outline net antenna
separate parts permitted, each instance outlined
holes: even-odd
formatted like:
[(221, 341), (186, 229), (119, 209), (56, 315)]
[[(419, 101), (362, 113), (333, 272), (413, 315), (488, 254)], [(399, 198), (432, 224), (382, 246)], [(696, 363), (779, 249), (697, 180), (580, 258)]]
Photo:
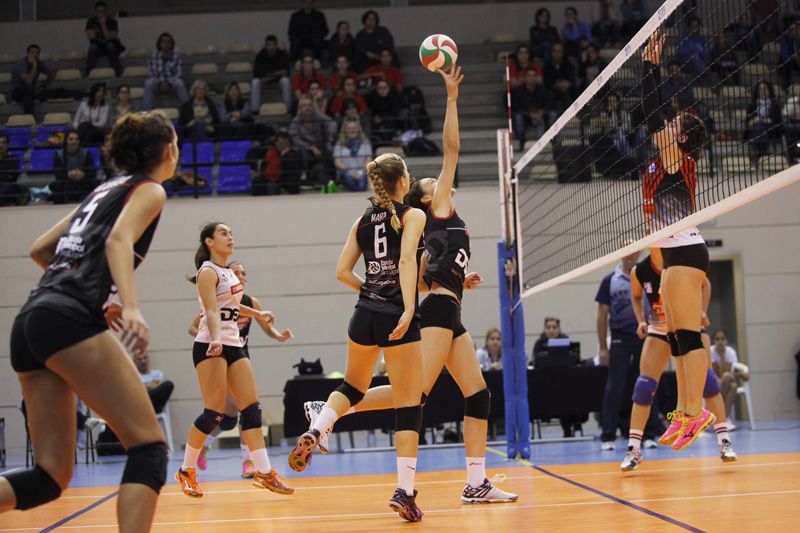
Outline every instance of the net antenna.
[[(773, 99), (779, 108), (794, 104), (793, 119), (800, 132), (800, 85), (791, 86), (791, 70), (779, 55), (782, 40), (792, 31), (800, 35), (800, 26), (783, 25), (784, 15), (791, 13), (787, 0), (779, 0), (773, 12), (754, 19), (752, 25), (739, 33), (733, 28), (752, 6), (748, 3), (726, 0), (691, 5), (680, 0), (667, 0), (598, 74), (517, 162), (513, 158), (506, 130), (498, 131), (500, 190), (503, 212), (503, 239), (517, 245), (517, 269), (522, 299), (607, 265), (674, 234), (710, 220), (800, 180), (800, 138), (787, 139), (786, 129), (769, 120), (759, 129), (753, 126), (763, 114), (756, 105), (762, 86), (778, 95)], [(657, 88), (661, 108), (669, 117), (689, 113), (702, 121), (710, 139), (698, 152), (692, 211), (656, 227), (645, 220), (644, 180), (658, 170), (655, 157), (658, 153), (645, 126), (642, 99), (641, 49), (656, 30), (667, 38), (658, 69), (665, 80)], [(611, 112), (611, 96), (616, 96), (620, 111)], [(678, 79), (683, 85), (664, 98)], [(783, 81), (783, 87), (772, 88), (777, 81)], [(697, 57), (706, 57), (698, 68)]]

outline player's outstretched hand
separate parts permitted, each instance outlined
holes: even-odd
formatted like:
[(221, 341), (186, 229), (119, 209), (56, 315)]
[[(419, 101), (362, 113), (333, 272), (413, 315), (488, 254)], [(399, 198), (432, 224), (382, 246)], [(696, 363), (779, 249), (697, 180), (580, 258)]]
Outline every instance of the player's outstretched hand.
[(659, 63), (661, 55), (666, 38), (666, 36), (661, 34), (656, 29), (650, 37), (646, 46), (642, 54), (642, 61), (649, 61), (655, 65)]
[(389, 336), (388, 340), (393, 341), (402, 339), (405, 335), (410, 325), (411, 320), (413, 317), (414, 311), (412, 310), (410, 311), (404, 311), (399, 320), (395, 328)]
[(121, 317), (123, 334), (122, 333), (121, 341), (132, 354), (136, 355), (145, 352), (149, 343), (149, 329), (139, 308), (123, 308)]
[(442, 77), (444, 79), (447, 90), (448, 99), (454, 100), (458, 98), (458, 90), (459, 86), (463, 80), (463, 75), (461, 72), (461, 67), (453, 63), (447, 71), (437, 69), (437, 71)]
[(474, 289), (483, 282), (482, 277), (476, 272), (473, 272), (466, 274), (464, 284), (464, 289), (468, 290), (472, 290)]

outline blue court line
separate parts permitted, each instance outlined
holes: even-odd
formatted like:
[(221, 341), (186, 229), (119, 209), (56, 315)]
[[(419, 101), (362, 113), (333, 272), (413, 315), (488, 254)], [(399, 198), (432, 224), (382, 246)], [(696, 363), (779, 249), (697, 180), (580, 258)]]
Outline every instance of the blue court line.
[(82, 509), (70, 515), (47, 527), (41, 530), (40, 533), (47, 533), (86, 513), (118, 495), (120, 491), (116, 491), (102, 498)]
[(620, 504), (628, 507), (694, 533), (704, 533), (703, 530), (694, 527), (690, 525), (635, 504), (584, 484), (575, 481), (560, 475), (556, 474), (536, 465), (530, 465), (535, 469), (540, 472), (552, 477), (583, 489)]

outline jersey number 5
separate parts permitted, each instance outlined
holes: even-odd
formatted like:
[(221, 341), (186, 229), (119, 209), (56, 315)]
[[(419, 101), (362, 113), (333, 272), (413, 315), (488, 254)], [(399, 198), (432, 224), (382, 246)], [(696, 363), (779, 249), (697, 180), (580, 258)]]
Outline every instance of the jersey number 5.
[(70, 234), (76, 234), (82, 232), (88, 224), (91, 217), (97, 208), (100, 200), (110, 192), (108, 190), (95, 195), (92, 199), (80, 212), (86, 215), (75, 219), (69, 231)]
[(375, 226), (374, 245), (374, 252), (375, 258), (381, 258), (386, 256), (388, 252), (388, 240), (387, 242), (385, 223)]
[(469, 261), (469, 257), (466, 251), (462, 247), (458, 253), (454, 261), (461, 267), (466, 271)]

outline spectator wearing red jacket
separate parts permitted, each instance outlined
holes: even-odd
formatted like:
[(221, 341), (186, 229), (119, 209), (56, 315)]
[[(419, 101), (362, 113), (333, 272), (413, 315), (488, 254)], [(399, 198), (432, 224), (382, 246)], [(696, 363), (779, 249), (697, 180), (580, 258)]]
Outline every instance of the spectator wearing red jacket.
[(370, 80), (371, 85), (375, 85), (379, 80), (386, 80), (392, 88), (396, 90), (398, 93), (402, 93), (404, 82), (403, 76), (401, 70), (397, 67), (393, 65), (394, 59), (394, 53), (388, 48), (382, 50), (380, 54), (380, 63), (369, 67), (359, 76), (359, 80)]
[(529, 47), (524, 44), (520, 44), (517, 48), (509, 64), (509, 71), (512, 89), (526, 83), (526, 75), (529, 70), (533, 70), (540, 79), (542, 76), (542, 69), (539, 64), (531, 60), (530, 51)]
[(358, 78), (358, 74), (351, 70), (349, 59), (345, 56), (341, 55), (336, 58), (335, 69), (329, 78), (329, 82), (327, 88), (335, 92), (339, 91), (341, 88), (341, 81), (345, 78), (353, 78), (354, 80)]
[(304, 55), (302, 61), (300, 70), (293, 75), (292, 80), (292, 89), (295, 94), (295, 98), (298, 100), (307, 93), (309, 83), (313, 80), (319, 81), (321, 87), (325, 85), (325, 77), (315, 69), (313, 56), (309, 55)]
[(275, 134), (274, 143), (266, 150), (259, 174), (252, 182), (252, 195), (275, 195), (284, 190), (290, 194), (300, 194), (300, 180), (303, 169), (303, 156), (293, 148), (291, 138), (287, 132), (282, 131)]
[(338, 119), (341, 117), (343, 110), (343, 104), (346, 100), (351, 99), (356, 102), (360, 113), (367, 113), (367, 105), (365, 99), (357, 93), (357, 87), (355, 79), (351, 78), (345, 78), (341, 80), (338, 93), (332, 100), (330, 105), (329, 114)]

